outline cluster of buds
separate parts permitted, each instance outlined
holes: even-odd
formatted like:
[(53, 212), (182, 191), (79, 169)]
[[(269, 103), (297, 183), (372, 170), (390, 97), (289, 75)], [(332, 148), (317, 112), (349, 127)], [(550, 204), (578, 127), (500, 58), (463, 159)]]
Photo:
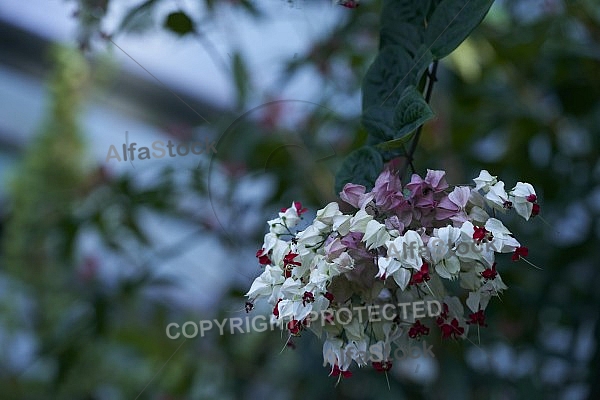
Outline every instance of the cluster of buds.
[[(486, 327), (485, 310), (490, 300), (506, 288), (497, 269), (496, 254), (509, 253), (513, 261), (520, 261), (529, 253), (496, 216), (497, 212), (515, 212), (527, 221), (541, 211), (531, 184), (519, 182), (510, 192), (505, 190), (504, 183), (484, 170), (474, 180), (475, 186), (448, 187), (444, 171), (429, 170), (424, 178), (414, 173), (409, 183), (403, 186), (398, 176), (386, 169), (382, 172), (369, 193), (363, 185), (346, 184), (339, 198), (357, 210), (351, 214), (341, 212), (338, 203), (333, 202), (318, 210), (312, 223), (299, 231), (302, 215), (307, 211), (298, 201), (280, 212), (278, 218), (268, 221), (269, 231), (256, 255), (264, 270), (255, 280), (247, 294), (250, 304), (263, 297), (273, 306), (271, 322), (277, 323), (294, 337), (309, 329), (324, 339), (324, 365), (330, 364), (332, 376), (349, 377), (353, 363), (361, 367), (370, 364), (375, 370), (385, 372), (391, 368), (393, 347), (406, 345), (421, 339), (437, 329), (442, 339), (466, 339), (470, 326)], [(360, 310), (376, 306), (385, 310), (412, 302), (437, 302), (441, 308), (437, 314), (423, 317), (413, 308), (384, 319), (364, 318)], [(464, 291), (457, 296), (449, 294), (447, 281), (457, 280)], [(348, 314), (344, 321), (331, 317), (344, 308)], [(316, 324), (319, 315), (325, 320)], [(468, 309), (466, 316), (462, 298)]]

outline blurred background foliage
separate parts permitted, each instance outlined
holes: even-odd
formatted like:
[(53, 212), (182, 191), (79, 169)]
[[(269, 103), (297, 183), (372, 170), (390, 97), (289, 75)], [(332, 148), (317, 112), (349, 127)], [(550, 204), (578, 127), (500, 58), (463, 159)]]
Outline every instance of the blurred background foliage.
[[(530, 181), (538, 191), (543, 213), (531, 225), (505, 217), (506, 224), (530, 250), (530, 260), (543, 270), (501, 259), (498, 267), (510, 289), (489, 307), (489, 326), (468, 342), (443, 342), (432, 337), (436, 359), (396, 364), (387, 377), (366, 367), (337, 385), (322, 365), (321, 343), (309, 334), (294, 340), (296, 349), (290, 349), (279, 332), (218, 335), (217, 328), (195, 339), (168, 339), (164, 330), (169, 323), (245, 316), (243, 294), (260, 270), (253, 255), (265, 231), (265, 220), (295, 199), (313, 211), (336, 198), (332, 178), (343, 157), (366, 141), (356, 105), (345, 111), (338, 99), (357, 103), (361, 80), (377, 51), (379, 1), (363, 1), (358, 9), (348, 10), (327, 36), (282, 65), (277, 83), (282, 87), (308, 69), (322, 90), (312, 102), (277, 98), (276, 93), (260, 93), (254, 101), (253, 73), (240, 53), (225, 59), (215, 51), (201, 29), (224, 7), (236, 7), (260, 24), (269, 2), (204, 0), (204, 15), (199, 21), (181, 9), (158, 21), (153, 12), (162, 0), (144, 0), (126, 14), (115, 32), (103, 32), (101, 26), (111, 0), (78, 0), (75, 17), (79, 21), (78, 51), (57, 47), (53, 52), (54, 73), (49, 82), (50, 103), (46, 120), (14, 171), (2, 217), (0, 265), (0, 327), (0, 397), (8, 399), (204, 399), (271, 398), (364, 399), (387, 398), (441, 399), (600, 398), (600, 246), (600, 5), (594, 0), (498, 0), (481, 26), (453, 53), (441, 62), (431, 104), (437, 118), (425, 124), (415, 158), (416, 170), (446, 169), (449, 182), (465, 184), (484, 167), (507, 182)], [(116, 175), (86, 160), (85, 134), (76, 123), (83, 103), (107, 75), (102, 63), (93, 60), (122, 35), (140, 34), (157, 29), (172, 31), (174, 35), (194, 35), (230, 75), (239, 95), (236, 105), (208, 127), (217, 139), (218, 153), (190, 169), (165, 168), (148, 184), (140, 185), (134, 172)], [(228, 275), (227, 290), (201, 307), (186, 307), (174, 299), (182, 277), (157, 273), (157, 265), (203, 243), (223, 248), (227, 261), (194, 260), (214, 272), (202, 278), (209, 281), (217, 275)], [(166, 247), (144, 225), (149, 212), (196, 226), (191, 235)], [(100, 238), (102, 250), (88, 255), (78, 246), (86, 234)], [(106, 262), (124, 270), (110, 285), (97, 274)], [(303, 1), (290, 1), (291, 7), (302, 7)], [(251, 196), (259, 187), (263, 196)]]

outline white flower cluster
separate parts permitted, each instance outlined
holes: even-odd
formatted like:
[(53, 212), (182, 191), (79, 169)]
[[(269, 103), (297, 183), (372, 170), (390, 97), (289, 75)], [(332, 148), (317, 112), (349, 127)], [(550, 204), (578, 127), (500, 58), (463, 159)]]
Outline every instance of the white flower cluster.
[[(365, 307), (433, 300), (441, 302), (443, 308), (430, 325), (439, 327), (442, 338), (466, 338), (469, 325), (486, 326), (484, 312), (490, 299), (507, 288), (496, 269), (495, 253), (511, 253), (514, 262), (528, 255), (526, 250), (494, 215), (496, 210), (506, 211), (513, 210), (526, 220), (540, 212), (535, 192), (531, 184), (519, 182), (508, 194), (504, 188), (504, 183), (484, 170), (474, 179), (475, 187), (455, 187), (451, 192), (445, 182), (443, 171), (429, 171), (425, 179), (415, 174), (403, 189), (399, 179), (388, 171), (383, 171), (370, 193), (361, 185), (347, 184), (340, 197), (358, 210), (352, 214), (341, 213), (338, 203), (331, 203), (319, 210), (311, 224), (299, 233), (295, 230), (305, 210), (298, 201), (280, 212), (278, 218), (268, 221), (270, 231), (265, 235), (263, 247), (256, 254), (265, 271), (253, 283), (247, 294), (250, 303), (265, 297), (273, 307), (272, 319), (295, 336), (308, 329), (325, 338), (323, 349), (324, 365), (331, 365), (333, 375), (350, 376), (349, 368), (354, 361), (359, 367), (370, 363), (377, 371), (387, 371), (391, 366), (392, 345), (402, 346), (429, 334), (430, 328), (411, 312), (397, 313), (387, 319), (363, 318)], [(448, 295), (444, 281), (458, 280), (462, 288), (469, 292), (465, 302), (471, 313), (466, 317), (459, 297)], [(342, 324), (330, 317), (341, 308), (353, 309), (352, 316)], [(368, 360), (364, 354), (383, 354), (383, 359)]]

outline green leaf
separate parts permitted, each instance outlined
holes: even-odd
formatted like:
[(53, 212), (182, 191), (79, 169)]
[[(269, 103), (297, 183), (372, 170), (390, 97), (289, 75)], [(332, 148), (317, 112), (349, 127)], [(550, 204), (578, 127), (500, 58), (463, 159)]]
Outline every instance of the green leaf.
[(361, 122), (371, 137), (379, 139), (381, 141), (390, 140), (394, 138), (395, 129), (393, 124), (395, 108), (391, 106), (384, 106), (374, 105), (365, 110), (362, 116)]
[(380, 47), (382, 48), (390, 44), (399, 45), (406, 49), (413, 55), (414, 55), (419, 46), (424, 42), (424, 36), (426, 25), (427, 15), (430, 8), (431, 0), (420, 0), (416, 1), (404, 0), (386, 0), (383, 5), (381, 17)]
[(177, 34), (181, 36), (195, 31), (194, 24), (192, 20), (185, 13), (181, 12), (175, 12), (168, 15), (165, 21), (164, 26), (168, 29)]
[(435, 9), (428, 23), (427, 29), (425, 33), (425, 42), (436, 60), (444, 57), (449, 54), (465, 40), (468, 36), (481, 22), (491, 7), (493, 0), (443, 0)]
[(396, 131), (394, 135), (395, 139), (398, 139), (417, 129), (417, 128), (435, 115), (420, 92), (413, 86), (409, 86), (404, 91), (395, 109), (394, 121), (393, 123), (396, 128)]
[(432, 56), (429, 50), (422, 45), (416, 52), (414, 56), (401, 46), (393, 45), (389, 45), (381, 50), (379, 54), (369, 69), (363, 81), (363, 102), (362, 100), (363, 112), (372, 106), (386, 106), (391, 107), (397, 103), (402, 93), (406, 87), (417, 84), (426, 69), (432, 60)]
[(433, 112), (421, 94), (415, 87), (411, 85), (405, 88), (400, 97), (395, 107), (379, 106), (373, 106), (366, 110), (362, 118), (362, 122), (371, 137), (379, 139), (376, 143), (386, 141), (386, 145), (376, 147), (388, 150), (399, 147), (407, 141), (410, 137), (410, 133), (414, 132), (418, 127), (434, 116)]
[(400, 22), (407, 22), (415, 26), (425, 28), (425, 21), (429, 10), (431, 6), (431, 0), (385, 0), (382, 9), (382, 15), (381, 20), (383, 26)]
[(389, 101), (389, 104), (395, 104), (401, 92), (397, 92), (396, 87), (415, 83), (416, 77), (416, 73), (410, 74), (415, 71), (411, 62), (412, 58), (408, 52), (403, 48), (399, 46), (390, 45), (382, 49), (373, 63), (368, 70), (363, 82), (363, 111), (369, 107), (375, 105), (383, 105)]
[(393, 23), (388, 23), (382, 26), (380, 33), (380, 40), (381, 46), (397, 45), (405, 48), (410, 55), (415, 55), (420, 45), (424, 44), (425, 28), (421, 29), (407, 22), (397, 22)]
[(363, 185), (369, 190), (373, 187), (375, 181), (383, 169), (383, 161), (381, 156), (377, 150), (370, 146), (366, 146), (356, 150), (349, 154), (343, 162), (341, 167), (336, 176), (336, 192), (340, 193), (346, 183), (351, 183)]
[(401, 137), (401, 138), (379, 143), (374, 146), (382, 152), (389, 151), (393, 151), (404, 146), (413, 136), (414, 132)]

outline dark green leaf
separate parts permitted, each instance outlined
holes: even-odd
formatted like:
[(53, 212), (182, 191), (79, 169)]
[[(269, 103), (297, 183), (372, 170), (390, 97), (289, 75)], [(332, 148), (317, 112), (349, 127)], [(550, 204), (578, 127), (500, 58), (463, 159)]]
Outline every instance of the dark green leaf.
[(396, 129), (394, 136), (395, 139), (399, 139), (415, 130), (425, 122), (435, 115), (419, 91), (413, 86), (409, 86), (404, 91), (395, 109), (394, 120), (394, 126)]
[(393, 139), (395, 130), (393, 124), (395, 107), (374, 105), (367, 109), (362, 116), (361, 122), (370, 136), (379, 139), (379, 141), (384, 141)]
[(425, 21), (431, 4), (431, 0), (386, 0), (383, 4), (381, 22), (382, 20), (382, 26), (389, 26), (401, 22), (407, 22), (415, 26), (425, 28)]
[(388, 150), (399, 147), (407, 141), (411, 136), (410, 134), (426, 121), (432, 118), (434, 114), (419, 91), (413, 86), (408, 86), (403, 92), (398, 102), (394, 108), (385, 106), (373, 106), (366, 110), (362, 118), (362, 122), (371, 137), (378, 139), (375, 143), (386, 141), (385, 145), (376, 147)]
[(431, 0), (420, 0), (416, 1), (404, 0), (389, 0), (384, 3), (382, 11), (381, 22), (381, 36), (380, 47), (382, 48), (390, 44), (399, 45), (406, 49), (413, 55), (423, 42), (427, 16)]
[(182, 36), (186, 34), (191, 33), (195, 30), (193, 21), (186, 14), (182, 12), (175, 12), (168, 15), (165, 21), (164, 25), (166, 28), (179, 35)]
[(432, 57), (430, 52), (423, 46), (419, 48), (414, 56), (401, 46), (391, 45), (381, 50), (378, 56), (369, 69), (365, 77), (363, 84), (363, 112), (372, 106), (391, 106), (397, 103), (404, 89), (408, 86), (417, 84), (426, 68), (431, 63)]
[(428, 24), (425, 34), (425, 42), (436, 60), (444, 57), (449, 54), (465, 40), (468, 36), (481, 22), (487, 13), (494, 0), (443, 0), (435, 9)]
[(403, 47), (390, 45), (382, 49), (373, 63), (370, 67), (363, 81), (363, 111), (372, 105), (396, 104), (401, 91), (397, 91), (396, 87), (403, 87), (409, 84), (414, 84), (416, 77), (416, 72), (414, 68), (410, 54)]
[(407, 22), (396, 22), (393, 24), (389, 23), (382, 26), (380, 33), (380, 41), (382, 46), (397, 45), (405, 48), (410, 55), (414, 56), (417, 52), (419, 47), (424, 42), (425, 28), (421, 29)]
[(336, 191), (339, 193), (343, 188), (346, 183), (351, 183), (363, 185), (369, 189), (373, 187), (375, 181), (383, 169), (383, 161), (381, 156), (377, 150), (369, 146), (365, 146), (354, 151), (347, 156), (336, 176)]

